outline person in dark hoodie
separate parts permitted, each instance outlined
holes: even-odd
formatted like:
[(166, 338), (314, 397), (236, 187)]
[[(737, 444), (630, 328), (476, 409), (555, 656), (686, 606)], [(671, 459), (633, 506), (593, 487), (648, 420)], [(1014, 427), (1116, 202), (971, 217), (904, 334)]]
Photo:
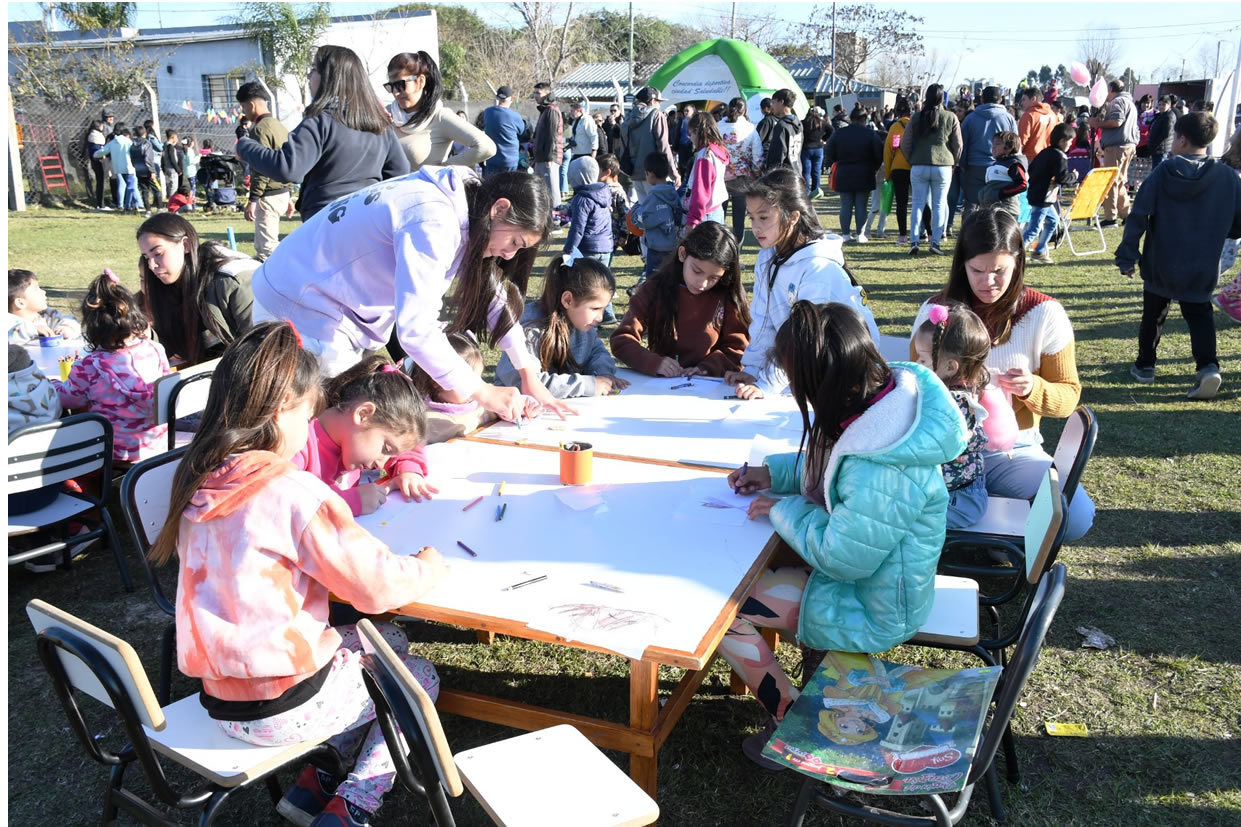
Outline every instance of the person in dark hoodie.
[(1151, 166), (1152, 170), (1168, 157), (1171, 151), (1173, 139), (1173, 128), (1177, 119), (1177, 113), (1172, 109), (1173, 97), (1166, 95), (1159, 98), (1156, 114), (1152, 122), (1148, 135), (1147, 145), (1151, 155)]
[(398, 141), (388, 114), (378, 101), (359, 57), (350, 48), (326, 45), (317, 50), (309, 76), (309, 88), (314, 98), (303, 114), (303, 119), (280, 149), (269, 149), (251, 137), (241, 137), (235, 151), (253, 172), (283, 183), (303, 182), (296, 205), (304, 221), (334, 201), (385, 179), (406, 175), (410, 170), (409, 162)]
[(677, 158), (670, 145), (667, 120), (659, 110), (659, 104), (663, 99), (660, 89), (648, 85), (635, 94), (635, 103), (620, 127), (619, 138), (623, 152), (622, 169), (631, 164), (633, 184), (638, 200), (644, 199), (651, 187), (646, 178), (646, 160), (651, 153), (663, 153), (669, 160), (674, 187), (680, 188), (681, 180), (677, 167)]
[(1018, 196), (1029, 188), (1028, 161), (1020, 151), (1020, 139), (1018, 134), (1010, 131), (996, 132), (992, 140), (992, 154), (996, 161), (986, 170), (986, 179), (980, 195), (980, 206), (1003, 209), (1010, 213), (1015, 220), (1019, 220), (1021, 211)]
[(982, 187), (986, 179), (986, 170), (994, 161), (991, 151), (992, 139), (999, 131), (1017, 132), (1017, 122), (1001, 103), (1002, 91), (998, 86), (987, 86), (981, 91), (982, 103), (961, 122), (962, 148), (960, 173), (964, 202), (962, 214), (967, 214), (979, 206)]
[[(1217, 120), (1207, 113), (1195, 112), (1178, 119), (1173, 128), (1172, 156), (1151, 172), (1139, 190), (1126, 221), (1122, 242), (1115, 252), (1115, 264), (1124, 275), (1132, 275), (1139, 265), (1143, 282), (1143, 311), (1138, 333), (1138, 354), (1130, 373), (1139, 383), (1152, 383), (1155, 378), (1156, 352), (1172, 299), (1177, 301), (1190, 332), (1191, 346), (1197, 369), (1194, 384), (1186, 396), (1203, 401), (1215, 397), (1222, 383), (1216, 349), (1216, 338), (1211, 297), (1218, 281), (1220, 258), (1226, 238), (1241, 238), (1241, 180), (1234, 170), (1206, 153), (1218, 132)], [(1145, 234), (1145, 241), (1139, 255), (1138, 242)]]
[(534, 86), (533, 98), (540, 113), (534, 131), (532, 154), (535, 166), (535, 174), (544, 180), (548, 187), (553, 209), (561, 204), (561, 193), (559, 167), (563, 162), (564, 139), (563, 134), (563, 118), (555, 102), (550, 84), (546, 82), (540, 82)]
[[(877, 171), (884, 163), (883, 141), (876, 132), (866, 126), (867, 112), (857, 105), (851, 113), (849, 126), (835, 131), (828, 142), (824, 159), (826, 165), (836, 164), (835, 187), (840, 197), (840, 211), (841, 233), (846, 240), (852, 239), (862, 243), (868, 241), (864, 229), (868, 214), (868, 197), (874, 186)], [(855, 217), (855, 236), (850, 236), (850, 216)]]
[[(612, 230), (612, 191), (607, 183), (599, 181), (599, 164), (592, 156), (582, 156), (572, 160), (568, 167), (568, 182), (574, 193), (570, 203), (571, 222), (564, 248), (565, 256), (575, 256), (575, 250), (583, 256), (597, 260), (605, 266), (610, 266), (614, 246)], [(601, 325), (615, 324), (617, 320), (611, 301), (604, 310)]]
[(789, 167), (800, 173), (801, 167), (802, 124), (793, 110), (796, 99), (796, 93), (789, 89), (780, 89), (772, 95), (772, 114), (777, 119), (765, 147), (764, 172), (781, 167)]

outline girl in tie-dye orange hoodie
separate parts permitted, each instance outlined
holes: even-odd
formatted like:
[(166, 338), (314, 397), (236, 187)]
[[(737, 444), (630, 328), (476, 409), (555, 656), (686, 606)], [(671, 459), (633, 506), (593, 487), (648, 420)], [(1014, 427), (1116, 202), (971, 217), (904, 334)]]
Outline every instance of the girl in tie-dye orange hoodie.
[[(386, 611), (414, 601), (441, 579), (446, 569), (436, 549), (424, 548), (416, 556), (398, 556), (354, 522), (349, 506), (323, 482), (289, 462), (303, 447), (319, 401), (319, 370), (313, 356), (301, 349), (290, 325), (273, 322), (256, 326), (230, 345), (220, 363), (200, 429), (180, 465), (173, 484), (169, 518), (151, 551), (156, 563), (179, 557), (176, 615), (179, 667), (184, 674), (202, 679), (202, 704), (228, 735), (254, 744), (273, 745), (326, 740), (346, 757), (359, 754), (348, 780), (341, 782), (309, 767), (277, 807), (282, 815), (306, 824), (321, 813), (345, 824), (364, 824), (393, 784), (393, 766), (363, 683), (358, 639), (352, 627), (334, 628), (327, 623), (329, 591), (368, 614)], [(439, 686), (434, 667), (423, 659), (405, 656), (412, 672), (434, 697)], [(383, 630), (399, 654), (409, 649), (403, 634), (393, 627)]]

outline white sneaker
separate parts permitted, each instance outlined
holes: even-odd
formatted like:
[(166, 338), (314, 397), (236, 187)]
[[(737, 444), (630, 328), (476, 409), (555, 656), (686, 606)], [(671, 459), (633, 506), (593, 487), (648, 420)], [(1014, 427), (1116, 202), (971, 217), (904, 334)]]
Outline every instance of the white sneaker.
[(860, 233), (856, 239), (857, 243), (868, 243), (868, 236), (864, 233)]

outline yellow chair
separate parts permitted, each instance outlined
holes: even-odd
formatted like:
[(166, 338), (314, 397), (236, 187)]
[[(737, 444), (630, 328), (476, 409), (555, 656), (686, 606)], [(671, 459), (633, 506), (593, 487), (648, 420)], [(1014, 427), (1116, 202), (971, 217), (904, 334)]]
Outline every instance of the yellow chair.
[[(1118, 171), (1118, 167), (1100, 167), (1090, 171), (1083, 180), (1067, 210), (1062, 210), (1060, 217), (1072, 254), (1077, 256), (1106, 252), (1107, 247), (1097, 214), (1103, 201), (1112, 186)], [(1098, 234), (1101, 246), (1097, 249), (1078, 251), (1073, 243), (1073, 232), (1072, 221), (1079, 219), (1086, 220), (1086, 230), (1093, 228)]]

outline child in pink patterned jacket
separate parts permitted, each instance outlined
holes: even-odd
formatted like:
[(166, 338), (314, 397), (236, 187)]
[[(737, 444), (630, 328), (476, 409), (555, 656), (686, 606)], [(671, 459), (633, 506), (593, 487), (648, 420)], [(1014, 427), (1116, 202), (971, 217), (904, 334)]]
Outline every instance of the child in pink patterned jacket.
[(133, 295), (109, 269), (91, 283), (82, 305), (83, 335), (90, 350), (74, 364), (66, 381), (52, 380), (63, 408), (82, 408), (105, 415), (113, 425), (113, 458), (119, 461), (135, 461), (161, 453), (167, 444), (167, 425), (154, 425), (155, 381), (171, 371), (163, 346), (146, 337), (150, 322)]
[[(352, 767), (346, 780), (307, 766), (276, 808), (296, 824), (366, 824), (394, 783), (393, 763), (363, 680), (360, 639), (352, 626), (333, 627), (328, 621), (329, 591), (368, 615), (388, 611), (417, 600), (447, 574), (441, 555), (429, 546), (407, 557), (393, 552), (356, 523), (344, 501), (312, 473), (297, 469), (291, 460), (305, 445), (320, 398), (319, 365), (286, 322), (266, 322), (253, 327), (230, 344), (217, 367), (200, 428), (180, 463), (173, 481), (167, 520), (150, 553), (157, 565), (179, 558), (176, 616), (178, 666), (185, 675), (202, 680), (201, 704), (227, 736), (252, 744), (273, 747), (327, 741)], [(440, 683), (433, 665), (408, 653), (408, 641), (397, 627), (380, 623), (381, 632), (434, 700)]]
[[(411, 379), (383, 356), (373, 354), (326, 383), (326, 407), (312, 424), (306, 445), (291, 459), (295, 467), (315, 474), (345, 500), (355, 517), (375, 511), (385, 501), (388, 493), (395, 489), (416, 502), (439, 491), (426, 480), (427, 465), (424, 447), (427, 428), (425, 403)], [(359, 484), (363, 470), (381, 470), (384, 476), (378, 481)]]

